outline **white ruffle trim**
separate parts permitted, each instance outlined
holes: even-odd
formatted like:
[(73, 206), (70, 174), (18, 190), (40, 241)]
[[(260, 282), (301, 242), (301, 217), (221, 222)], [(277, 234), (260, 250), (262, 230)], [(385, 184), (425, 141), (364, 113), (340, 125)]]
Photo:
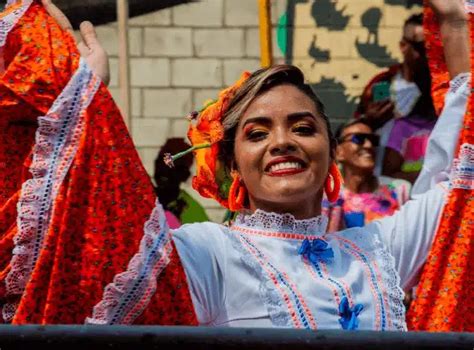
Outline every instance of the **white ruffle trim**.
[(469, 13), (474, 14), (474, 0), (465, 0), (465, 4), (466, 12)]
[(473, 92), (470, 91), (472, 75), (469, 71), (465, 73), (461, 73), (451, 80), (448, 93), (452, 93), (453, 94), (457, 93), (458, 90), (462, 89), (462, 91), (468, 95)]
[(371, 253), (374, 254), (381, 271), (383, 286), (388, 296), (388, 305), (392, 318), (392, 326), (390, 330), (407, 331), (407, 328), (405, 315), (406, 309), (403, 303), (405, 294), (401, 287), (400, 277), (395, 268), (395, 258), (390, 253), (384, 244), (380, 239), (378, 235), (374, 236), (375, 250)]
[[(18, 21), (25, 13), (33, 2), (33, 0), (22, 0), (21, 2), (22, 4), (16, 9), (7, 15), (3, 17), (0, 21), (0, 47), (3, 47), (5, 45), (6, 39), (10, 31), (11, 31)], [(7, 7), (13, 5), (18, 1), (13, 0), (9, 0), (6, 5)]]
[(102, 300), (94, 307), (92, 317), (86, 319), (86, 324), (106, 325), (119, 324), (131, 324), (145, 309), (156, 290), (157, 278), (169, 262), (172, 249), (171, 236), (163, 209), (158, 200), (149, 220), (145, 223), (144, 235), (140, 243), (139, 251), (131, 260), (126, 271), (115, 276), (113, 281), (105, 288)]
[[(63, 91), (55, 101), (46, 116), (39, 117), (32, 163), (30, 167), (32, 178), (23, 184), (21, 194), (17, 208), (17, 222), (18, 232), (14, 239), (14, 246), (11, 264), (11, 270), (6, 278), (6, 291), (9, 296), (22, 294), (30, 278), (43, 245), (44, 238), (48, 231), (51, 217), (54, 210), (53, 204), (62, 183), (74, 159), (84, 127), (84, 115), (100, 85), (100, 79), (94, 75), (82, 58), (79, 67)], [(6, 304), (3, 308), (3, 317), (6, 322), (10, 322), (14, 316), (16, 309), (15, 304)]]
[(327, 221), (327, 216), (320, 216), (308, 219), (298, 220), (291, 214), (283, 214), (271, 213), (261, 210), (257, 210), (252, 214), (239, 214), (233, 225), (252, 229), (276, 232), (295, 233), (309, 235), (323, 235), (326, 233)]
[(233, 246), (241, 255), (241, 262), (249, 271), (250, 275), (256, 276), (260, 282), (259, 291), (261, 299), (264, 303), (268, 311), (271, 322), (276, 327), (293, 328), (293, 323), (289, 311), (280, 295), (276, 289), (274, 284), (262, 267), (252, 254), (243, 246), (241, 240), (246, 238), (241, 234), (230, 229), (225, 231)]

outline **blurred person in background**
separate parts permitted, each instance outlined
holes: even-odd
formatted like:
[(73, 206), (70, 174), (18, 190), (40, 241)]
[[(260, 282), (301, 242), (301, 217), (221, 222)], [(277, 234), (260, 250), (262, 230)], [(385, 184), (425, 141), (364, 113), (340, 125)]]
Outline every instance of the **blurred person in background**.
[(186, 223), (204, 222), (209, 220), (203, 207), (190, 195), (185, 190), (181, 189), (181, 184), (186, 182), (191, 175), (191, 169), (194, 159), (192, 154), (190, 153), (182, 157), (180, 162), (176, 164), (176, 169), (171, 169), (163, 161), (165, 154), (170, 153), (175, 154), (184, 151), (190, 147), (183, 138), (169, 138), (161, 149), (155, 160), (154, 179), (156, 186), (156, 193), (165, 211), (169, 224), (171, 228), (177, 228)]
[(433, 104), (431, 93), (431, 79), (424, 45), (423, 14), (416, 14), (409, 17), (405, 22), (403, 29), (403, 35), (400, 42), (400, 48), (403, 58), (403, 62), (393, 66), (373, 78), (364, 89), (361, 100), (356, 112), (356, 117), (364, 116), (369, 122), (372, 127), (381, 137), (380, 147), (377, 153), (375, 174), (388, 176), (407, 180), (414, 183), (422, 166), (428, 138), (436, 122), (436, 114)]
[(344, 185), (336, 202), (331, 203), (326, 199), (323, 203), (323, 211), (329, 218), (328, 232), (335, 232), (346, 228), (361, 227), (373, 220), (392, 215), (397, 210), (408, 200), (411, 185), (408, 181), (382, 176), (378, 177), (374, 173), (375, 165), (376, 149), (379, 143), (379, 136), (374, 133), (368, 121), (364, 119), (356, 119), (340, 126), (335, 135), (338, 142), (336, 150), (336, 159), (342, 171), (344, 181)]

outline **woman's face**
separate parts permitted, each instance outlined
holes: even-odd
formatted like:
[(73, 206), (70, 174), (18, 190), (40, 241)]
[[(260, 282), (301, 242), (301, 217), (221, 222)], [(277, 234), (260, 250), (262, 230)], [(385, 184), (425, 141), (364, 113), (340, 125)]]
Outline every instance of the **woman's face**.
[[(351, 125), (342, 131), (336, 151), (336, 158), (338, 162), (342, 164), (345, 168), (349, 167), (358, 170), (372, 173), (375, 167), (375, 163), (376, 149), (374, 144), (367, 138), (357, 136), (371, 135), (375, 136), (370, 127), (362, 123), (358, 123), (353, 125)], [(354, 142), (354, 136), (356, 136), (356, 141), (360, 140), (363, 142)]]
[(259, 96), (252, 102), (242, 116), (237, 127), (234, 150), (235, 157), (239, 173), (249, 193), (251, 210), (260, 209), (276, 212), (290, 212), (298, 218), (311, 217), (320, 213), (320, 209), (323, 185), (326, 179), (330, 162), (330, 144), (325, 123), (316, 110), (315, 102), (293, 85), (281, 85), (273, 88)]

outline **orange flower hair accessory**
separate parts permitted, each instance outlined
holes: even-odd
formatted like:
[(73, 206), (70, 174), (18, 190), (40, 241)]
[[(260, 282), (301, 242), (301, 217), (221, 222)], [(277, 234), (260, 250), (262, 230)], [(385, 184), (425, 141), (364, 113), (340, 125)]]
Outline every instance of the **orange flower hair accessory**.
[(220, 141), (222, 141), (224, 136), (224, 128), (222, 124), (222, 119), (229, 106), (229, 104), (236, 92), (251, 75), (249, 72), (244, 72), (236, 83), (220, 92), (217, 100), (208, 102), (201, 111), (197, 111), (190, 113), (187, 117), (191, 122), (188, 132), (188, 137), (191, 143), (192, 147), (186, 151), (180, 153), (173, 156), (169, 154), (165, 155), (165, 161), (169, 166), (173, 166), (174, 162), (181, 157), (190, 152), (194, 152), (196, 161), (196, 173), (192, 181), (193, 188), (206, 198), (210, 198), (214, 199), (229, 210), (229, 204), (228, 200), (229, 192), (233, 180), (229, 171), (220, 159), (219, 155), (221, 151)]

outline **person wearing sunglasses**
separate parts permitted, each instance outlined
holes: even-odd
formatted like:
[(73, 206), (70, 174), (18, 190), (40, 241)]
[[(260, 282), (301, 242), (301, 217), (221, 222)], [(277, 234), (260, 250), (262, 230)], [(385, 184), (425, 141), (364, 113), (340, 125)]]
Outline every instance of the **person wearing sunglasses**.
[(408, 200), (411, 184), (404, 180), (399, 180), (383, 176), (378, 177), (374, 174), (376, 151), (380, 141), (380, 137), (374, 133), (366, 119), (357, 119), (343, 125), (337, 130), (336, 135), (338, 143), (336, 150), (336, 159), (342, 171), (344, 182), (344, 186), (337, 201), (331, 204), (327, 199), (323, 203), (324, 212), (329, 218), (328, 232), (335, 232), (345, 228), (360, 227), (376, 219), (391, 215), (397, 210)]
[(400, 43), (400, 50), (403, 58), (402, 62), (375, 76), (368, 84), (363, 91), (360, 103), (355, 114), (355, 118), (365, 117), (377, 134), (381, 136), (380, 146), (377, 152), (375, 171), (376, 175), (385, 175), (391, 177), (404, 179), (414, 183), (418, 175), (422, 165), (426, 148), (426, 142), (435, 124), (436, 114), (431, 95), (431, 80), (424, 43), (423, 20), (423, 14), (413, 14), (405, 22)]

